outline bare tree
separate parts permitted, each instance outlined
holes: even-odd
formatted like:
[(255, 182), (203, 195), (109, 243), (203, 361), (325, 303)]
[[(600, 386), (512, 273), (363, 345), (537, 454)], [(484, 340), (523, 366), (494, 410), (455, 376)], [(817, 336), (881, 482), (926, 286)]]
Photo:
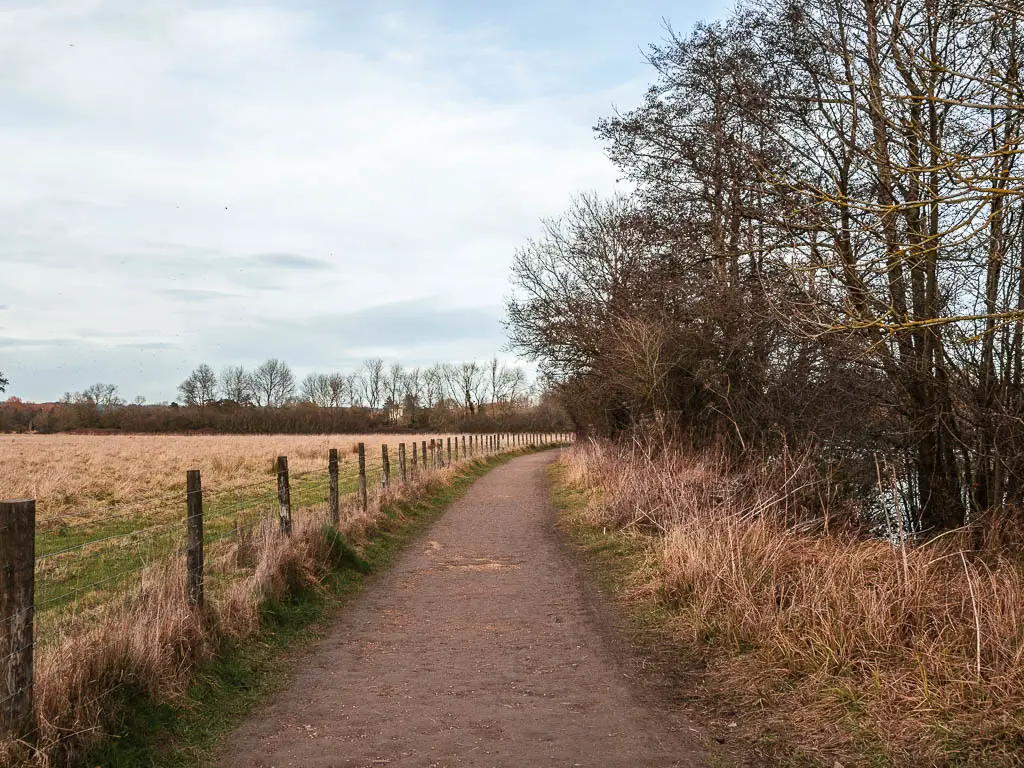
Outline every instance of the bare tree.
[(252, 404), (254, 394), (252, 376), (241, 366), (228, 366), (222, 372), (220, 377), (219, 390), (221, 397), (225, 400), (244, 405)]
[(446, 379), (443, 365), (439, 364), (434, 364), (423, 371), (423, 388), (426, 406), (431, 409), (436, 405), (444, 398), (446, 390)]
[(260, 365), (252, 374), (252, 381), (255, 403), (263, 407), (279, 407), (287, 403), (295, 395), (295, 382), (294, 375), (288, 365), (279, 359), (271, 358)]
[(423, 396), (423, 373), (420, 366), (415, 366), (406, 371), (403, 383), (403, 399), (415, 408), (421, 404)]
[(337, 373), (332, 373), (327, 376), (326, 386), (329, 394), (328, 401), (328, 407), (337, 408), (342, 406), (346, 401), (348, 397), (348, 380), (343, 374)]
[(320, 407), (326, 408), (332, 406), (333, 396), (330, 376), (326, 374), (310, 373), (304, 378), (300, 388), (301, 397), (304, 401)]
[(347, 395), (347, 402), (352, 407), (365, 407), (363, 378), (360, 372), (356, 371), (345, 376), (345, 391)]
[(218, 380), (214, 370), (204, 362), (198, 366), (178, 387), (178, 391), (185, 405), (203, 407), (216, 401)]
[(365, 361), (360, 371), (362, 394), (363, 399), (368, 407), (374, 410), (380, 408), (385, 393), (386, 381), (384, 363), (381, 358), (372, 358)]
[(400, 363), (396, 362), (390, 366), (387, 372), (385, 384), (387, 400), (393, 404), (398, 404), (402, 402), (405, 391), (405, 383), (406, 375), (403, 368)]
[(124, 400), (120, 397), (118, 385), (98, 383), (90, 386), (77, 396), (77, 400), (94, 406), (101, 409), (119, 406), (124, 404)]

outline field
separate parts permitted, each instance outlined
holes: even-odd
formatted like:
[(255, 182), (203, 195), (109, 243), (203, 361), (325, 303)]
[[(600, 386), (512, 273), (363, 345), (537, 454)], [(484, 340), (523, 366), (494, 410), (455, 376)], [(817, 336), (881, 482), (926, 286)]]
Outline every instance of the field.
[(94, 435), (1, 435), (0, 440), (0, 465), (5, 469), (0, 478), (0, 498), (36, 498), (41, 519), (74, 512), (86, 516), (91, 509), (119, 506), (139, 506), (177, 494), (182, 502), (186, 470), (201, 468), (206, 487), (227, 489), (274, 477), (274, 461), (278, 455), (288, 455), (290, 471), (297, 474), (326, 468), (328, 449), (338, 448), (345, 462), (354, 467), (356, 446), (361, 441), (366, 444), (368, 463), (380, 462), (380, 444), (387, 441), (394, 455), (398, 443), (424, 438), (420, 435), (310, 435), (228, 436)]
[(125, 584), (152, 564), (183, 547), (186, 470), (201, 469), (204, 492), (205, 542), (215, 556), (223, 547), (221, 542), (276, 515), (277, 497), (276, 457), (288, 456), (293, 508), (323, 509), (328, 491), (328, 450), (339, 449), (339, 489), (343, 505), (352, 506), (358, 483), (357, 443), (365, 443), (368, 488), (371, 496), (379, 489), (383, 472), (381, 444), (388, 444), (394, 480), (398, 478), (398, 444), (432, 439), (424, 435), (347, 435), (195, 436), (115, 435), (5, 435), (0, 438), (0, 462), (6, 470), (0, 480), (0, 499), (33, 498), (37, 501), (36, 613), (45, 638), (56, 611), (72, 606), (77, 614), (91, 609), (124, 590)]

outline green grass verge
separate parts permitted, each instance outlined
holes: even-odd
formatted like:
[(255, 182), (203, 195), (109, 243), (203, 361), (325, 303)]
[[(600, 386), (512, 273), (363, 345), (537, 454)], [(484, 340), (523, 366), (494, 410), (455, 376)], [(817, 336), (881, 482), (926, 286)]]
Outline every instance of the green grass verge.
[(122, 720), (110, 730), (111, 736), (89, 754), (81, 765), (115, 768), (183, 768), (204, 765), (217, 741), (235, 727), (252, 708), (286, 683), (299, 653), (328, 630), (338, 611), (361, 591), (367, 576), (390, 566), (405, 547), (454, 502), (461, 498), (476, 480), (493, 469), (530, 450), (494, 456), (464, 467), (452, 483), (419, 500), (386, 507), (385, 518), (361, 553), (361, 558), (345, 558), (342, 566), (321, 589), (304, 591), (287, 602), (264, 606), (262, 628), (256, 637), (231, 647), (200, 671), (185, 698), (173, 704), (157, 704), (143, 696), (131, 701)]

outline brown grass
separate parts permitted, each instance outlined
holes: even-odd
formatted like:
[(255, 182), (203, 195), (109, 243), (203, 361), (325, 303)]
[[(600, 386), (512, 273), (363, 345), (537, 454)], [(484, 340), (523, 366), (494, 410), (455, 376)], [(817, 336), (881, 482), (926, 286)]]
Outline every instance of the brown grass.
[(637, 450), (594, 443), (578, 446), (567, 460), (570, 483), (595, 491), (584, 515), (589, 524), (642, 533), (656, 549), (657, 568), (641, 579), (632, 599), (658, 601), (671, 610), (670, 630), (681, 643), (709, 658), (709, 690), (739, 703), (771, 733), (782, 733), (805, 754), (821, 758), (921, 765), (1024, 765), (1024, 576), (1018, 538), (991, 535), (981, 551), (972, 550), (970, 531), (955, 532), (919, 546), (900, 547), (833, 521), (827, 530), (824, 522), (835, 510), (810, 508), (807, 498), (829, 498), (829, 493), (807, 494), (807, 472), (777, 473), (758, 468), (735, 472), (719, 459), (668, 450), (653, 457)]
[(291, 473), (326, 468), (328, 449), (339, 448), (343, 462), (353, 463), (357, 442), (365, 442), (369, 459), (379, 461), (381, 443), (388, 443), (394, 453), (399, 442), (423, 439), (424, 435), (267, 435), (263, 436), (59, 435), (0, 435), (0, 498), (34, 498), (47, 517), (94, 506), (139, 506), (181, 491), (187, 469), (202, 469), (205, 486), (222, 489), (273, 477), (273, 463), (278, 455), (288, 455)]

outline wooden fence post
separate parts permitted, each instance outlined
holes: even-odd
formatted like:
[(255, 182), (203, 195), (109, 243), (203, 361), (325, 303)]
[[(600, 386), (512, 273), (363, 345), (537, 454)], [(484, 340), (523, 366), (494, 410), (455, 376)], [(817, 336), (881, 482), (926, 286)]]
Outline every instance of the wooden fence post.
[(411, 468), (413, 477), (415, 477), (417, 470), (418, 458), (418, 454), (416, 442), (415, 440), (411, 442), (412, 452), (411, 451), (412, 460), (412, 464)]
[(467, 444), (465, 435), (463, 435), (462, 438), (462, 451), (463, 459), (464, 459), (468, 456), (466, 449)]
[(36, 502), (32, 500), (0, 501), (0, 740), (20, 739), (29, 735), (33, 725), (34, 652), (34, 591)]
[(382, 457), (383, 479), (383, 485), (386, 489), (390, 487), (390, 463), (387, 444), (382, 444)]
[(199, 469), (187, 471), (187, 546), (186, 555), (187, 577), (187, 599), (189, 604), (196, 607), (202, 607), (204, 600), (204, 548), (203, 500), (201, 474)]
[[(452, 441), (451, 437), (447, 437), (447, 460), (450, 465), (452, 461)], [(457, 437), (456, 440), (457, 443)]]
[(340, 523), (339, 479), (339, 461), (338, 450), (332, 447), (329, 451), (329, 511), (331, 522), (337, 527)]
[(286, 456), (279, 456), (277, 462), (278, 497), (279, 501), (279, 525), (281, 532), (287, 535), (292, 535), (292, 516), (288, 467), (288, 461)]
[(368, 507), (367, 486), (365, 449), (365, 444), (361, 441), (358, 445), (358, 460), (359, 482), (359, 495), (362, 509), (365, 513)]
[(404, 442), (399, 443), (399, 466), (402, 485), (407, 484), (408, 478), (406, 460), (406, 446)]
[(427, 440), (422, 440), (421, 444), (422, 454), (421, 458), (424, 471), (428, 471), (427, 454)]
[(455, 461), (459, 461), (459, 437), (457, 434), (454, 441), (455, 453)]

